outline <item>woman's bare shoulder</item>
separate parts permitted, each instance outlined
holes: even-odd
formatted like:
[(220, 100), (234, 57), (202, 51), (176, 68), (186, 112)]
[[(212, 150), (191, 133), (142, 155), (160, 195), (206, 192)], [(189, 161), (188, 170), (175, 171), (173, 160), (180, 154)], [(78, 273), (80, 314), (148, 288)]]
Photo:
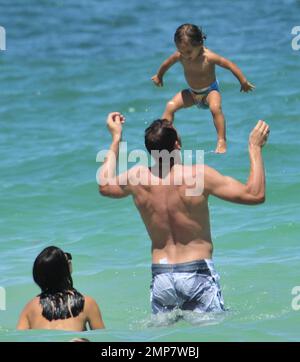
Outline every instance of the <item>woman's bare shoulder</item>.
[(26, 310), (28, 312), (33, 311), (39, 309), (41, 309), (40, 300), (40, 299), (38, 296), (33, 298), (25, 305), (24, 310)]
[(83, 295), (84, 299), (84, 311), (88, 311), (96, 302), (95, 301), (92, 297), (85, 295)]

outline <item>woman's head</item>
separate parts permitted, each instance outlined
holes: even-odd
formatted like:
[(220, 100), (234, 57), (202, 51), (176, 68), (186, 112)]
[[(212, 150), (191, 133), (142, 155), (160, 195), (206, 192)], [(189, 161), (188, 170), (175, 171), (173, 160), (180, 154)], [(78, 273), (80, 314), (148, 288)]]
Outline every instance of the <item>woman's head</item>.
[(34, 263), (33, 270), (33, 278), (37, 285), (41, 288), (40, 301), (42, 308), (42, 315), (49, 321), (61, 319), (66, 319), (78, 316), (83, 311), (84, 305), (84, 297), (73, 286), (73, 281), (71, 275), (72, 268), (71, 261), (72, 257), (71, 254), (63, 252), (61, 249), (54, 246), (51, 246), (44, 249), (37, 257)]
[(175, 43), (177, 48), (182, 55), (186, 58), (192, 57), (194, 51), (195, 51), (202, 47), (206, 38), (205, 34), (202, 31), (202, 29), (192, 24), (183, 24), (178, 27), (175, 33), (174, 38)]
[(36, 284), (41, 288), (42, 292), (48, 292), (53, 293), (68, 290), (73, 288), (73, 283), (71, 275), (71, 255), (67, 253), (64, 253), (61, 249), (54, 246), (51, 246), (44, 249), (37, 257), (34, 263), (33, 270), (33, 278)]

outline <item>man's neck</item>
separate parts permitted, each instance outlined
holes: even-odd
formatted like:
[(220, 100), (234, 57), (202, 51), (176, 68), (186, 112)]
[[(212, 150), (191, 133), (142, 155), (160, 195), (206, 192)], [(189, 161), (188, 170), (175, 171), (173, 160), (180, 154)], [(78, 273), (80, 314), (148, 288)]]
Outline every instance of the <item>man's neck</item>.
[(155, 163), (155, 165), (149, 168), (152, 173), (156, 176), (160, 178), (163, 178), (167, 176), (167, 174), (169, 174), (174, 166), (175, 165), (183, 164), (182, 163), (180, 158), (174, 160), (173, 158), (168, 161), (169, 162), (164, 162), (160, 159), (159, 161)]

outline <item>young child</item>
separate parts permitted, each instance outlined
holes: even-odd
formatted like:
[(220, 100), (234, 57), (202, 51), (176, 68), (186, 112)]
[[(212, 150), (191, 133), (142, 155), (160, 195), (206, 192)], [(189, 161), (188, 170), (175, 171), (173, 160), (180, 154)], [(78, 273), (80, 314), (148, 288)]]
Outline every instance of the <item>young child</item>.
[(174, 64), (179, 61), (183, 65), (185, 77), (190, 88), (177, 93), (172, 100), (168, 102), (162, 117), (173, 123), (174, 118), (174, 114), (177, 110), (195, 105), (200, 108), (209, 108), (212, 114), (218, 138), (217, 145), (215, 153), (226, 153), (226, 140), (225, 119), (222, 111), (221, 102), (221, 96), (218, 83), (215, 73), (215, 66), (217, 65), (230, 70), (239, 81), (241, 85), (241, 91), (248, 92), (255, 88), (246, 78), (238, 67), (232, 62), (216, 54), (204, 46), (204, 41), (206, 37), (196, 25), (190, 24), (182, 24), (175, 32), (174, 39), (177, 49), (168, 59), (163, 62), (158, 71), (152, 78), (153, 82), (159, 87), (163, 86), (163, 77), (167, 70)]

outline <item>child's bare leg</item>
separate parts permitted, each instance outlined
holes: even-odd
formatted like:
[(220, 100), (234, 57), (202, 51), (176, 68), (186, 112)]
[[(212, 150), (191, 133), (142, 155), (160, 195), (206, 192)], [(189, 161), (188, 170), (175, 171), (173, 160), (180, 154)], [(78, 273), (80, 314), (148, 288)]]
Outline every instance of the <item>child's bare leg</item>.
[(165, 111), (164, 112), (162, 116), (162, 119), (166, 119), (171, 122), (175, 121), (174, 120), (174, 113), (180, 109), (190, 107), (194, 105), (194, 100), (190, 92), (186, 89), (176, 94), (166, 105)]
[(220, 93), (216, 91), (213, 91), (208, 94), (207, 98), (207, 102), (208, 104), (213, 117), (214, 124), (217, 132), (218, 139), (217, 146), (215, 152), (218, 153), (225, 153), (227, 148), (226, 141), (226, 136), (225, 119), (224, 115), (222, 111), (221, 102), (221, 97)]

